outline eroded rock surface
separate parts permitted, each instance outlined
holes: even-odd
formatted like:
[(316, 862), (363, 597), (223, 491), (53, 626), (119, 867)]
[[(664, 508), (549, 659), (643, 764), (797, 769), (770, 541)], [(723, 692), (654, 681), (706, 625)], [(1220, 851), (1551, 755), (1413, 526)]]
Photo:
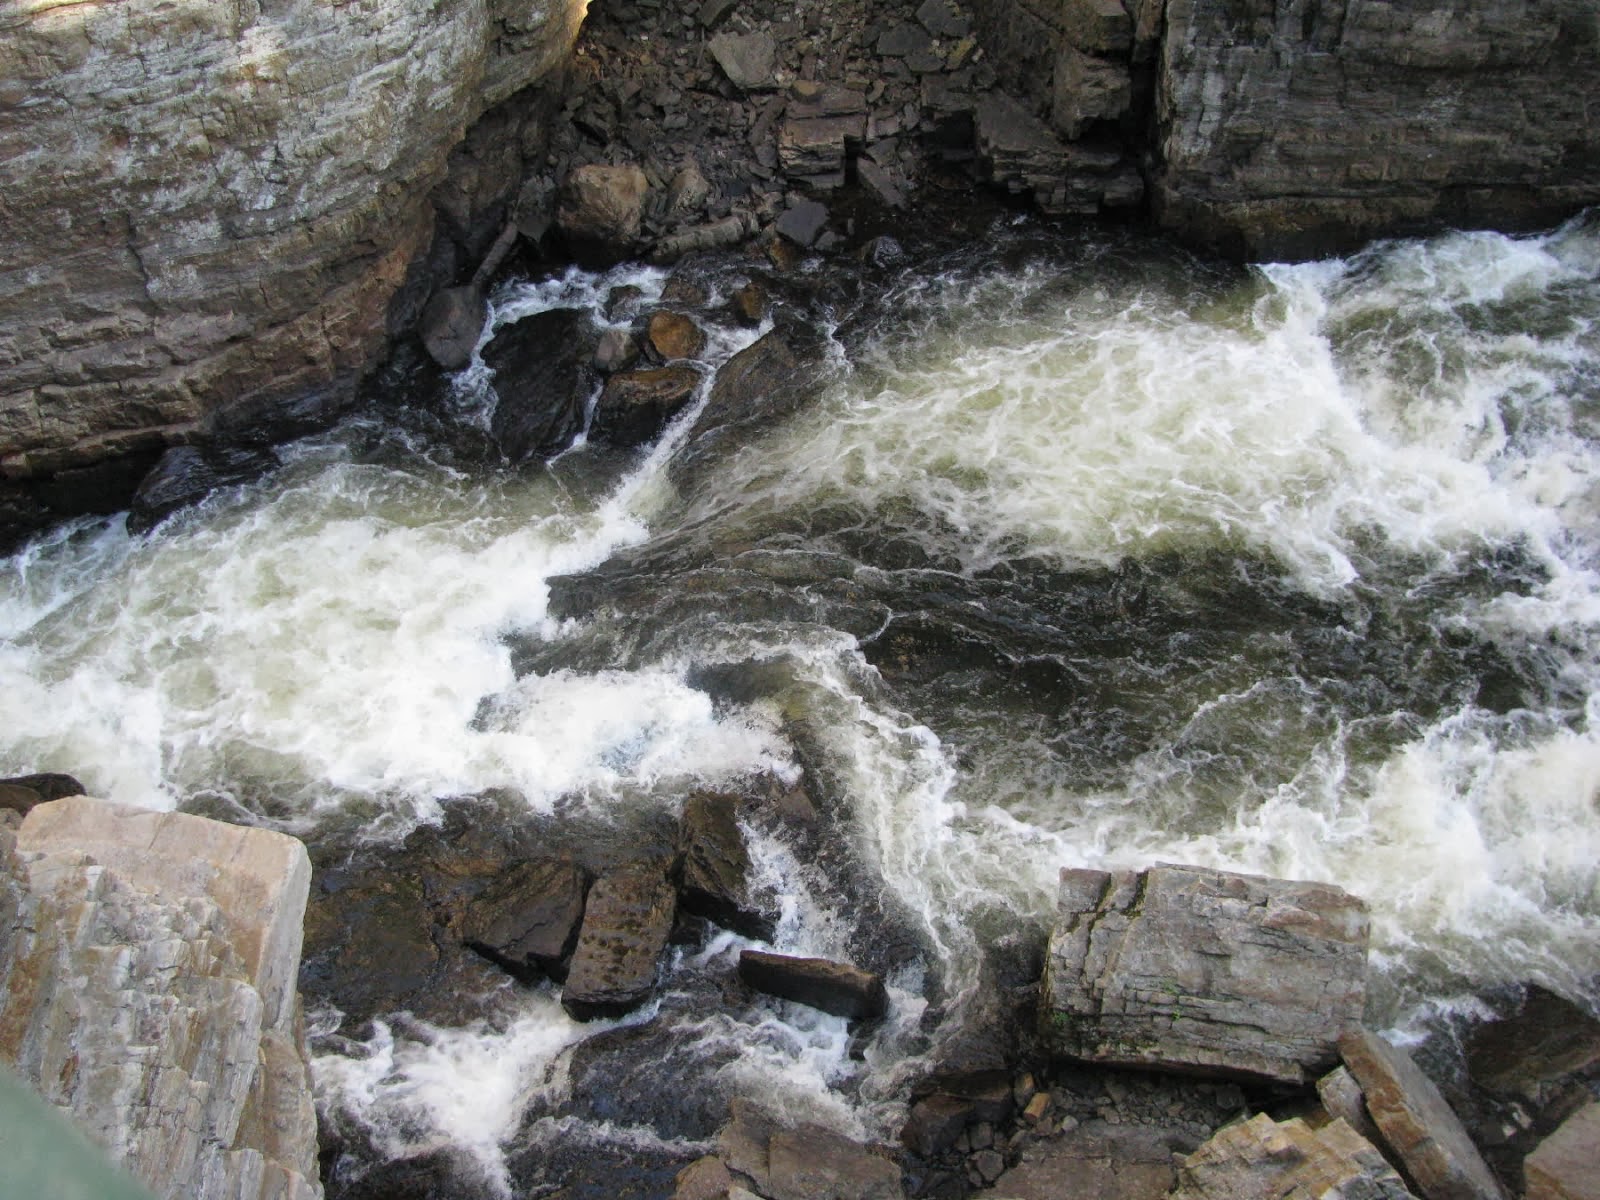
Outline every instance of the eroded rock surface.
[(1525, 1164), (1526, 1200), (1600, 1200), (1600, 1102), (1591, 1102), (1565, 1122), (1528, 1157)]
[(1413, 1194), (1376, 1148), (1339, 1119), (1315, 1129), (1299, 1117), (1278, 1123), (1264, 1113), (1250, 1119), (1224, 1128), (1181, 1163), (1178, 1185), (1171, 1193), (1172, 1200), (1278, 1200), (1282, 1197), (1346, 1197), (1350, 1200), (1410, 1200)]
[(593, 885), (562, 998), (563, 1007), (579, 1020), (623, 1015), (646, 1002), (654, 992), (661, 958), (670, 934), (676, 907), (676, 895), (660, 863), (640, 862), (605, 875)]
[(291, 837), (186, 815), (129, 809), (79, 796), (34, 808), (15, 835), (0, 830), (0, 1056), (156, 1194), (176, 1200), (311, 1200), (322, 1195), (317, 1173), (316, 1126), (295, 985), (310, 868), (304, 847)]

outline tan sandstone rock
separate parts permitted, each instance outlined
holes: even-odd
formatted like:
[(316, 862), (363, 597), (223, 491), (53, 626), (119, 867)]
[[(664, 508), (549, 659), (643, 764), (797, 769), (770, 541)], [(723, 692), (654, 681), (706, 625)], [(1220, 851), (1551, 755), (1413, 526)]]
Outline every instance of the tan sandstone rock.
[(1298, 1118), (1278, 1123), (1264, 1113), (1222, 1129), (1180, 1165), (1178, 1186), (1171, 1192), (1171, 1200), (1278, 1200), (1285, 1197), (1348, 1197), (1355, 1200), (1409, 1200), (1413, 1195), (1378, 1150), (1340, 1119), (1315, 1130)]
[(1600, 1102), (1591, 1102), (1568, 1119), (1525, 1160), (1526, 1200), (1600, 1200)]

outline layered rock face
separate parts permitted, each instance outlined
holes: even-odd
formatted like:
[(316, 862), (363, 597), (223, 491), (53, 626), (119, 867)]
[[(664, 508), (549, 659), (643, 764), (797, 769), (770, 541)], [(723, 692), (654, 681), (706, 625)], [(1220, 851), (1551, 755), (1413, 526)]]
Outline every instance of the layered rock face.
[(474, 199), (472, 174), (430, 196), (479, 115), (565, 64), (586, 0), (368, 0), (332, 5), (313, 0), (237, 0), (176, 4), (153, 0), (22, 1), (0, 11), (0, 216), (8, 248), (0, 269), (0, 472), (10, 479), (38, 477), (170, 443), (279, 399), (321, 392), (333, 403), (381, 348), (390, 301), (433, 236), (436, 215), (457, 220)]
[(290, 837), (189, 816), (128, 809), (79, 796), (35, 806), (15, 833), (0, 828), (0, 1057), (158, 1196), (190, 1200), (314, 1200), (323, 1193), (318, 1181), (316, 1129), (296, 984), (310, 867), (303, 845)]

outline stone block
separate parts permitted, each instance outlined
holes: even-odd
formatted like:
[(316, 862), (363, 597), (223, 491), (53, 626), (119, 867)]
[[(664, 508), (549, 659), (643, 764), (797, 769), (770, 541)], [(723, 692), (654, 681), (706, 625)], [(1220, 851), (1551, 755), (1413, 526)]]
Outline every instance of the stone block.
[(1600, 1102), (1591, 1102), (1568, 1119), (1525, 1160), (1526, 1200), (1600, 1200)]

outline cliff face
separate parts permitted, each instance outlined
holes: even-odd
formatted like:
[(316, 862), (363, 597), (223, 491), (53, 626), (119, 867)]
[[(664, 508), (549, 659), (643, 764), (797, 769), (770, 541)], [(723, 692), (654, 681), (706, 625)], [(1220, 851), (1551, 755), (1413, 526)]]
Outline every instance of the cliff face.
[(7, 248), (0, 266), (0, 472), (12, 480), (37, 476), (185, 439), (203, 422), (318, 390), (337, 400), (383, 343), (387, 307), (436, 228), (429, 192), (446, 178), (449, 156), (482, 113), (565, 64), (586, 0), (176, 0), (23, 0), (0, 7), (0, 217)]
[(1600, 8), (1585, 0), (1166, 0), (1157, 93), (1159, 165), (1152, 183), (1158, 221), (1194, 239), (1252, 258), (1309, 256), (1352, 247), (1371, 237), (1453, 225), (1510, 228), (1552, 223), (1600, 196)]
[(296, 986), (311, 867), (303, 845), (284, 835), (184, 815), (128, 809), (79, 796), (37, 806), (14, 833), (0, 827), (0, 1058), (158, 1196), (189, 1200), (314, 1200), (322, 1193), (317, 1174), (316, 1127)]

